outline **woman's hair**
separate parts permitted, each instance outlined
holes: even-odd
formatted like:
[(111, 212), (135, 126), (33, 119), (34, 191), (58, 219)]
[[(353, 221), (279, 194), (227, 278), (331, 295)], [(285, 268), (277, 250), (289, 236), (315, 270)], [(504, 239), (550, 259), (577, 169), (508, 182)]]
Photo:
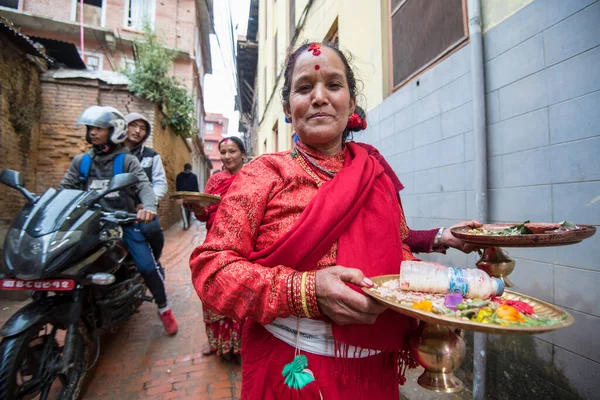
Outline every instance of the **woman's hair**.
[[(284, 106), (289, 106), (289, 100), (295, 64), (300, 54), (304, 51), (308, 51), (309, 47), (315, 42), (309, 43), (304, 43), (292, 53), (289, 56), (285, 66), (284, 75), (284, 83), (281, 90), (282, 102)], [(334, 51), (340, 58), (344, 65), (345, 73), (348, 84), (349, 93), (351, 98), (356, 99), (358, 94), (357, 80), (350, 64), (351, 62), (351, 57), (346, 55), (332, 44), (324, 42), (320, 43), (316, 42), (318, 44)], [(361, 124), (361, 127), (353, 128), (351, 129), (347, 127), (345, 129), (342, 136), (342, 140), (346, 141), (351, 132), (357, 132), (363, 129)], [(355, 111), (363, 121), (365, 118), (365, 112), (360, 107), (356, 106)]]
[(240, 138), (233, 136), (229, 137), (226, 137), (220, 141), (218, 147), (220, 151), (220, 146), (225, 142), (230, 140), (234, 142), (237, 146), (242, 154), (246, 156), (246, 150), (244, 144)]

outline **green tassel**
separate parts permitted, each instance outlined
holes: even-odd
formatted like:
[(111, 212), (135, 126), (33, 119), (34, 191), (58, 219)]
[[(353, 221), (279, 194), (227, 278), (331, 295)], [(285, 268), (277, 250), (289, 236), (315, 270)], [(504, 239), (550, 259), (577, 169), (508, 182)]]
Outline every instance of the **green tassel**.
[(284, 366), (282, 373), (286, 385), (291, 388), (297, 389), (301, 389), (308, 384), (315, 380), (313, 373), (308, 368), (307, 370), (308, 362), (306, 356), (302, 355), (297, 355), (292, 362)]

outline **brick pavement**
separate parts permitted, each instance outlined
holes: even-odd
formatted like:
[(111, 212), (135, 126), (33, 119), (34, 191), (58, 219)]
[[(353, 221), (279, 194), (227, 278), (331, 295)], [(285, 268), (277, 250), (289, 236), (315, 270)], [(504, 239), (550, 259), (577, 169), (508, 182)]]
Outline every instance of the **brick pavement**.
[[(161, 323), (156, 314), (156, 306), (147, 302), (142, 305), (139, 313), (134, 315), (114, 333), (106, 333), (102, 339), (101, 353), (93, 377), (84, 396), (86, 400), (115, 400), (152, 399), (156, 400), (179, 399), (239, 399), (241, 386), (241, 367), (235, 363), (222, 361), (215, 356), (203, 357), (201, 351), (206, 340), (203, 322), (201, 304), (191, 284), (188, 260), (190, 252), (203, 241), (206, 233), (203, 225), (195, 220), (189, 231), (183, 231), (179, 222), (165, 232), (166, 242), (162, 259), (166, 272), (167, 291), (170, 303), (179, 322), (179, 333), (172, 338), (164, 335)], [(25, 302), (3, 301), (0, 305), (0, 324), (21, 307)]]
[(188, 260), (191, 251), (204, 240), (206, 232), (203, 225), (195, 221), (188, 231), (183, 231), (179, 222), (165, 231), (166, 242), (161, 261), (166, 271), (166, 282), (169, 301), (179, 322), (179, 333), (173, 337), (165, 336), (154, 304), (146, 303), (141, 306), (140, 313), (135, 315), (114, 334), (106, 334), (103, 339), (101, 355), (93, 379), (89, 384), (85, 399), (96, 400), (137, 399), (239, 399), (241, 384), (241, 367), (231, 362), (224, 362), (215, 356), (203, 357), (200, 353), (206, 340), (203, 322), (201, 304), (191, 284)]

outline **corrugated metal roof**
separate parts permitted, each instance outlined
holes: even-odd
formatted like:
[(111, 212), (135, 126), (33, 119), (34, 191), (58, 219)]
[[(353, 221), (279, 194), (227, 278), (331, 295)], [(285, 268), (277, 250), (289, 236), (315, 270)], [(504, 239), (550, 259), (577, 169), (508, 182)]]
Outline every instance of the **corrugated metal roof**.
[(30, 39), (44, 46), (49, 56), (56, 62), (57, 66), (62, 66), (73, 69), (86, 69), (86, 65), (82, 59), (76, 46), (72, 43), (46, 38), (32, 36)]
[(46, 54), (44, 48), (41, 44), (37, 44), (27, 36), (19, 32), (9, 20), (1, 16), (0, 17), (0, 33), (7, 37), (15, 46), (25, 53), (34, 56), (39, 57), (45, 60), (52, 65), (53, 61)]

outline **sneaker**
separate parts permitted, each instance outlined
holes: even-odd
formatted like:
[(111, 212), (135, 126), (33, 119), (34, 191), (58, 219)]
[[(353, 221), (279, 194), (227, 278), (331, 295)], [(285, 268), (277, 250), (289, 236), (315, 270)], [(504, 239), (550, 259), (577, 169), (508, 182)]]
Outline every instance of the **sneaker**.
[(167, 335), (171, 336), (176, 334), (178, 330), (178, 325), (176, 320), (171, 309), (170, 308), (162, 313), (158, 312), (158, 314), (163, 324), (164, 329)]

